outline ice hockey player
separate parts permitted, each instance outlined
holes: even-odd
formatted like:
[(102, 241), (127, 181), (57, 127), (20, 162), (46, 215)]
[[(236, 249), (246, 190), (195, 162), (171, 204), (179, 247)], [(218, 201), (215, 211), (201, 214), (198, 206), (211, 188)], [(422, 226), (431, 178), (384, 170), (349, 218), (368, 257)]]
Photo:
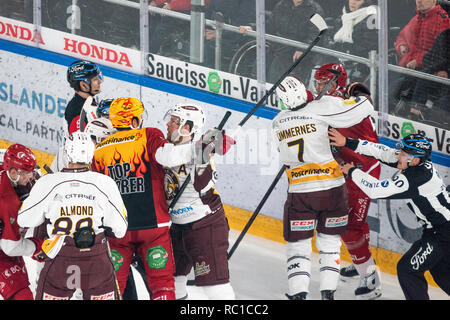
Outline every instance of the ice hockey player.
[(28, 148), (20, 144), (12, 144), (5, 152), (3, 161), (3, 169), (0, 173), (0, 219), (2, 226), (2, 234), (0, 238), (0, 295), (5, 300), (33, 300), (33, 294), (29, 287), (28, 275), (24, 261), (22, 256), (29, 256), (37, 260), (41, 251), (41, 247), (42, 241), (35, 238), (24, 238), (23, 233), (24, 230), (20, 228), (17, 221), (18, 213), (21, 203), (19, 198), (18, 187), (24, 187), (28, 185), (33, 178), (36, 165), (36, 159), (32, 151)]
[[(355, 291), (356, 299), (374, 299), (381, 296), (381, 284), (380, 277), (370, 250), (370, 232), (367, 220), (371, 199), (353, 183), (350, 177), (345, 178), (348, 191), (349, 211), (347, 232), (341, 235), (354, 264), (340, 270), (341, 278), (345, 281), (359, 275), (359, 284)], [(326, 94), (342, 98), (342, 99), (359, 96), (365, 97), (371, 101), (369, 89), (363, 84), (358, 82), (350, 83), (346, 89), (347, 75), (344, 65), (337, 63), (331, 63), (321, 66), (314, 74), (316, 93), (320, 94), (325, 86), (334, 78), (333, 70), (339, 71), (340, 75), (332, 85)], [(333, 154), (336, 160), (340, 163), (344, 162), (349, 163), (353, 162), (360, 169), (378, 179), (381, 171), (381, 165), (377, 159), (358, 154), (351, 149), (335, 147)], [(367, 117), (352, 127), (336, 129), (345, 136), (356, 139), (360, 139), (378, 143), (378, 136), (376, 132), (374, 123), (371, 117)], [(376, 286), (368, 285), (368, 280), (376, 278)]]
[(94, 300), (115, 300), (119, 298), (114, 271), (110, 258), (106, 236), (120, 238), (124, 236), (127, 228), (127, 212), (116, 184), (110, 177), (89, 170), (89, 164), (93, 158), (94, 144), (86, 133), (76, 131), (66, 139), (65, 150), (69, 165), (61, 171), (41, 177), (36, 183), (20, 210), (18, 217), (18, 224), (23, 227), (36, 227), (48, 220), (47, 229), (48, 239), (44, 241), (42, 248), (45, 255), (45, 265), (40, 273), (36, 295), (36, 300), (67, 300), (71, 299)]
[(164, 190), (164, 173), (163, 166), (174, 167), (188, 162), (192, 159), (193, 149), (193, 143), (180, 144), (176, 146), (165, 139), (163, 134), (159, 129), (148, 127), (142, 129), (144, 110), (142, 102), (135, 98), (122, 97), (116, 99), (111, 103), (109, 117), (112, 124), (118, 131), (97, 145), (92, 166), (93, 170), (106, 174), (113, 178), (118, 185), (128, 211), (128, 231), (123, 239), (112, 239), (111, 243), (120, 290), (124, 291), (133, 255), (136, 251), (144, 263), (149, 287), (152, 292), (152, 300), (175, 300), (174, 276), (174, 264), (171, 240), (169, 232), (170, 220)]
[[(93, 97), (101, 92), (101, 84), (103, 80), (103, 76), (98, 66), (92, 62), (84, 60), (77, 60), (69, 65), (67, 72), (67, 80), (71, 86), (75, 91), (74, 97), (69, 102), (65, 111), (65, 119), (67, 123), (68, 134), (80, 130), (80, 114), (84, 103), (88, 96), (92, 96)], [(86, 118), (90, 120), (97, 117), (93, 112), (92, 116), (89, 111)], [(93, 104), (97, 104), (94, 99)], [(91, 111), (94, 112), (95, 108)]]
[(111, 122), (108, 118), (104, 117), (102, 118), (98, 118), (91, 121), (87, 124), (84, 131), (90, 136), (94, 143), (94, 144), (98, 144), (100, 143), (105, 139), (113, 134), (118, 131), (112, 126)]
[[(180, 165), (164, 168), (165, 174), (164, 184), (168, 206), (171, 203), (188, 177), (191, 177), (175, 205), (169, 211), (172, 223), (171, 228), (171, 233), (175, 262), (175, 286), (177, 299), (185, 299), (187, 295), (186, 284), (188, 275), (194, 267), (195, 285), (201, 287), (206, 296), (212, 300), (230, 300), (235, 299), (234, 291), (230, 283), (227, 254), (229, 229), (220, 197), (215, 189), (216, 173), (214, 162), (210, 159), (210, 150), (202, 150), (200, 144), (204, 141), (210, 139), (205, 136), (220, 135), (220, 139), (217, 140), (217, 153), (222, 155), (226, 153), (234, 142), (231, 138), (224, 136), (224, 132), (219, 132), (213, 129), (206, 133), (198, 143), (198, 158)], [(178, 104), (168, 110), (164, 119), (167, 125), (167, 140), (176, 145), (192, 142), (194, 135), (200, 133), (205, 123), (205, 114), (201, 106), (192, 104)]]
[(338, 127), (348, 127), (359, 123), (373, 111), (373, 106), (366, 97), (356, 97), (345, 100), (340, 98), (326, 95), (318, 100), (313, 100), (313, 95), (307, 90), (302, 82), (294, 76), (287, 76), (275, 90), (283, 109), (272, 121), (274, 137), (277, 142), (280, 155), (280, 162), (286, 166), (289, 185), (287, 198), (284, 208), (284, 237), (287, 242), (287, 270), (289, 291), (288, 298), (302, 300), (306, 299), (309, 289), (311, 267), (312, 237), (316, 229), (316, 245), (319, 251), (320, 275), (320, 290), (324, 301), (333, 299), (339, 278), (341, 235), (347, 231), (348, 209), (348, 196), (343, 175), (339, 170), (338, 164), (332, 155), (327, 133), (329, 126)]
[(430, 160), (432, 149), (432, 143), (423, 135), (414, 133), (407, 136), (398, 143), (395, 149), (368, 141), (347, 138), (334, 129), (330, 129), (330, 139), (332, 145), (348, 147), (358, 153), (374, 157), (386, 165), (400, 169), (391, 178), (383, 180), (376, 179), (369, 174), (359, 169), (352, 162), (340, 166), (341, 171), (352, 179), (356, 185), (372, 199), (405, 199), (408, 207), (415, 213), (419, 222), (423, 227), (422, 235), (401, 258), (397, 265), (398, 279), (406, 299), (423, 300), (429, 300), (427, 281), (424, 276), (424, 272), (429, 270), (434, 279), (441, 289), (450, 295), (450, 281), (448, 270), (450, 270), (450, 253), (448, 249), (450, 245), (450, 199), (444, 183), (441, 176)]

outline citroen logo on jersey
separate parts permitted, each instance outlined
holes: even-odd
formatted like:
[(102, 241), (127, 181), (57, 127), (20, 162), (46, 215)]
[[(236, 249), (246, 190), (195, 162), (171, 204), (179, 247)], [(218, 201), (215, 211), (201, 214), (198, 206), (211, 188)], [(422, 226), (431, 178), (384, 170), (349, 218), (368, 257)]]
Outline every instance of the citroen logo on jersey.
[(180, 189), (180, 183), (177, 176), (176, 175), (170, 168), (164, 168), (164, 188), (167, 200), (173, 200)]

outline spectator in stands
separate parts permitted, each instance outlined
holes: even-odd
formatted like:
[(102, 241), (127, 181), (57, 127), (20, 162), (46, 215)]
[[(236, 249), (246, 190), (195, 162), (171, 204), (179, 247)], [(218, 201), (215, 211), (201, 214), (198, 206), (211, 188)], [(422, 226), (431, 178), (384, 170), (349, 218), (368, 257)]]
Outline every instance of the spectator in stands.
[(403, 29), (398, 36), (395, 45), (397, 51), (401, 58), (399, 64), (400, 66), (412, 69), (421, 69), (423, 57), (431, 47), (438, 34), (450, 27), (450, 21), (446, 12), (437, 4), (437, 0), (416, 0), (416, 11), (417, 13)]
[[(243, 33), (247, 30), (254, 29), (256, 17), (256, 2), (253, 0), (211, 0), (206, 9), (206, 19), (215, 20), (217, 13), (221, 13), (224, 18), (224, 23), (241, 27), (241, 33)], [(215, 48), (216, 32), (217, 31), (206, 25), (205, 36), (205, 65), (211, 68), (214, 68), (215, 56)], [(252, 39), (247, 39), (235, 33), (225, 31), (222, 36), (222, 57), (229, 51), (236, 51), (241, 43)], [(247, 28), (242, 30), (243, 26), (250, 26)], [(232, 53), (227, 55), (229, 56), (233, 54)]]
[[(331, 38), (330, 47), (334, 50), (366, 58), (368, 58), (370, 50), (377, 50), (378, 46), (377, 13), (377, 7), (374, 0), (347, 0), (342, 8), (342, 13), (335, 21), (333, 25), (334, 29), (334, 33)], [(349, 70), (349, 78), (355, 81), (365, 82), (370, 72), (369, 67), (365, 65), (350, 62), (345, 64)]]
[[(308, 44), (316, 37), (318, 32), (316, 27), (308, 19), (315, 13), (319, 13), (323, 18), (324, 14), (322, 7), (313, 0), (281, 0), (275, 6), (270, 17), (266, 23), (266, 33), (294, 40)], [(300, 49), (285, 45), (276, 44), (273, 49), (274, 55), (268, 74), (267, 81), (271, 83), (276, 82), (295, 60), (301, 56), (302, 52)], [(311, 69), (317, 64), (321, 62), (315, 61), (316, 55), (310, 54), (304, 59), (302, 68), (297, 68), (294, 72), (300, 79), (308, 81)], [(247, 26), (241, 28), (242, 32), (251, 27)]]
[[(398, 36), (395, 43), (395, 48), (400, 58), (399, 65), (411, 69), (423, 71), (423, 57), (432, 46), (438, 34), (450, 27), (450, 21), (446, 12), (437, 4), (437, 0), (416, 0), (416, 14), (401, 31)], [(391, 92), (394, 98), (398, 98), (399, 102), (396, 107), (394, 113), (396, 113), (400, 110), (401, 102), (402, 101), (411, 99), (412, 92), (415, 86), (417, 79), (416, 77), (406, 77), (398, 73), (393, 73), (389, 75), (391, 86)], [(407, 109), (407, 116), (409, 113), (409, 109)]]
[[(449, 106), (450, 104), (450, 86), (430, 81), (419, 79), (415, 88), (412, 99), (411, 113), (416, 115), (421, 119), (432, 121), (449, 130), (450, 114)], [(450, 28), (445, 30), (438, 35), (431, 48), (423, 57), (423, 71), (444, 78), (449, 78), (450, 70)], [(434, 101), (431, 100), (434, 95)]]
[(332, 40), (333, 49), (355, 55), (361, 56), (367, 58), (369, 50), (376, 50), (378, 45), (378, 34), (376, 22), (377, 11), (377, 7), (372, 0), (348, 0), (342, 9), (342, 15), (336, 20), (335, 27), (335, 33)]
[[(161, 16), (160, 20), (155, 29), (151, 32), (149, 48), (150, 52), (154, 53), (158, 53), (163, 42), (166, 37), (176, 30), (186, 28), (190, 25), (182, 20), (173, 18), (166, 16)], [(163, 9), (176, 11), (187, 14), (190, 14), (191, 6), (191, 0), (152, 0), (148, 2), (150, 6), (155, 6), (159, 7)], [(209, 0), (205, 0), (205, 5), (209, 4)]]

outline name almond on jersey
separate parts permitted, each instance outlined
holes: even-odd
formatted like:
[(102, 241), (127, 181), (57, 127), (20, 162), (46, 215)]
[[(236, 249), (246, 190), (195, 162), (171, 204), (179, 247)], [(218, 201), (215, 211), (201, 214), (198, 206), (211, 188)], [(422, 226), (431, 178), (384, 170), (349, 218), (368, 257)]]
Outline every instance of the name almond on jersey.
[(60, 216), (71, 216), (76, 215), (81, 216), (79, 215), (88, 216), (92, 216), (93, 214), (93, 207), (91, 206), (64, 206), (60, 207)]

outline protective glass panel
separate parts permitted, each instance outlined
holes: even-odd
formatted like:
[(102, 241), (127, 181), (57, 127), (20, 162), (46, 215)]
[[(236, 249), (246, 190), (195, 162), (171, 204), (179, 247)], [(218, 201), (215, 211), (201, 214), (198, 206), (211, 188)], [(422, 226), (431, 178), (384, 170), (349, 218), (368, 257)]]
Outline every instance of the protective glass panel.
[(139, 29), (140, 25), (139, 14), (139, 0), (130, 0), (125, 2), (135, 6), (133, 7), (109, 2), (102, 0), (42, 0), (42, 26), (78, 35), (92, 39), (126, 47), (139, 49)]
[(33, 0), (5, 0), (1, 2), (0, 9), (0, 16), (6, 17), (25, 22), (32, 23), (33, 21)]
[[(389, 2), (390, 51), (389, 51), (390, 63), (397, 68), (389, 70), (389, 113), (395, 116), (450, 130), (450, 115), (449, 111), (450, 99), (449, 61), (450, 31), (450, 24), (448, 16), (450, 7), (450, 2), (429, 0), (425, 1), (413, 1), (403, 0)], [(413, 128), (409, 125), (410, 129), (401, 134), (407, 134)]]

